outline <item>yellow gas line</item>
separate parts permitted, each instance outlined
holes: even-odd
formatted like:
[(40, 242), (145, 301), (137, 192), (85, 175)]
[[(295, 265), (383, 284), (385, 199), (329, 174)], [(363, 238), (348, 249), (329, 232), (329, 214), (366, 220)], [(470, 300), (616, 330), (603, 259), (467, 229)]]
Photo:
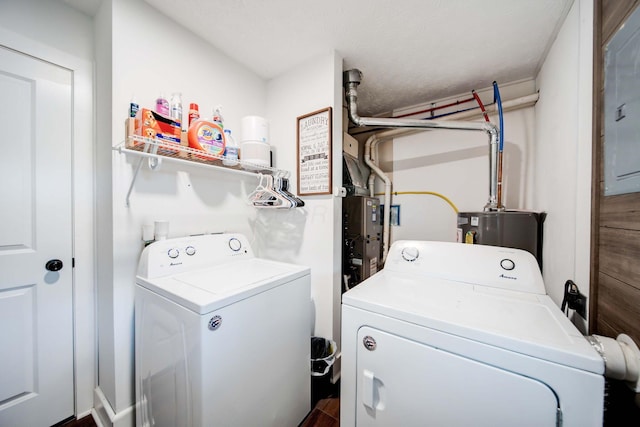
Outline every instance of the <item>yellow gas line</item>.
[[(452, 208), (455, 211), (456, 215), (459, 211), (455, 204), (448, 198), (440, 193), (428, 191), (401, 191), (399, 192), (392, 192), (391, 195), (406, 195), (410, 194), (425, 195), (432, 195), (440, 198), (447, 202)], [(379, 196), (380, 195), (384, 195), (384, 193), (376, 193), (375, 195)]]

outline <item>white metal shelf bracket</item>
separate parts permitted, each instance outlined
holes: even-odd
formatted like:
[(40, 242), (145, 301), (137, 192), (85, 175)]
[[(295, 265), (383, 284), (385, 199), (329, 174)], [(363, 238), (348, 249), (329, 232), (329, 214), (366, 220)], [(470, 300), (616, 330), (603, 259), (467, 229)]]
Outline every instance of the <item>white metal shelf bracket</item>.
[[(129, 144), (123, 141), (113, 147), (114, 151), (139, 157), (139, 159), (134, 172), (126, 195), (125, 202), (126, 207), (130, 207), (130, 199), (134, 186), (143, 163), (146, 157), (150, 169), (154, 171), (159, 169), (163, 161), (168, 161), (188, 166), (198, 166), (233, 173), (257, 177), (261, 174), (267, 174), (280, 177), (288, 177), (290, 172), (247, 162), (239, 160), (234, 167), (222, 166), (223, 157), (210, 154), (184, 146), (134, 135), (129, 137)], [(163, 154), (158, 154), (159, 148)]]

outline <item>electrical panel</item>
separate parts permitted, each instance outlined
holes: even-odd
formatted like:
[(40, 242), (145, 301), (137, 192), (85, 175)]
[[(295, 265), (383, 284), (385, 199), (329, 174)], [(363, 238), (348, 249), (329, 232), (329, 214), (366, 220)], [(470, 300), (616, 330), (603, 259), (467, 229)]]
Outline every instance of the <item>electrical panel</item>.
[(640, 86), (637, 81), (640, 77), (640, 69), (637, 64), (640, 47), (640, 8), (637, 8), (607, 45), (605, 57), (604, 128), (604, 192), (606, 196), (640, 191)]

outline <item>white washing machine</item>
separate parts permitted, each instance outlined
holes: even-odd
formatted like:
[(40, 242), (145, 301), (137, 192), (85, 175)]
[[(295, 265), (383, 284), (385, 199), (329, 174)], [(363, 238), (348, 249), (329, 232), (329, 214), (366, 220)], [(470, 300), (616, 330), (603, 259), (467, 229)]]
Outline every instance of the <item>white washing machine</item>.
[(398, 241), (392, 245), (384, 269), (343, 295), (342, 326), (341, 426), (536, 426), (601, 426), (603, 421), (604, 383), (604, 363), (602, 358), (546, 294), (539, 268), (534, 256), (525, 251), (498, 247), (439, 242)]
[(166, 427), (215, 426), (297, 426), (310, 411), (310, 270), (305, 267), (256, 258), (246, 238), (238, 234), (217, 234), (158, 241), (145, 248), (140, 259), (135, 292), (135, 326), (137, 425)]

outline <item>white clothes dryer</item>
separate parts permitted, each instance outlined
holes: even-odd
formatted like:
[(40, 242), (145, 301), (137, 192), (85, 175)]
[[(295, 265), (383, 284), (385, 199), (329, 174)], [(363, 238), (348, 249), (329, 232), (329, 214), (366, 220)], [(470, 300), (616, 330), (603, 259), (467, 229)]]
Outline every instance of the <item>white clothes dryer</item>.
[(158, 241), (145, 248), (140, 259), (135, 292), (135, 322), (137, 426), (275, 426), (297, 426), (310, 411), (310, 268), (255, 257), (245, 236), (238, 234), (217, 234)]
[(498, 247), (441, 242), (398, 241), (392, 245), (384, 269), (343, 295), (342, 324), (341, 426), (536, 426), (601, 426), (603, 421), (604, 387), (604, 361), (546, 293), (538, 265), (534, 257), (526, 251)]

